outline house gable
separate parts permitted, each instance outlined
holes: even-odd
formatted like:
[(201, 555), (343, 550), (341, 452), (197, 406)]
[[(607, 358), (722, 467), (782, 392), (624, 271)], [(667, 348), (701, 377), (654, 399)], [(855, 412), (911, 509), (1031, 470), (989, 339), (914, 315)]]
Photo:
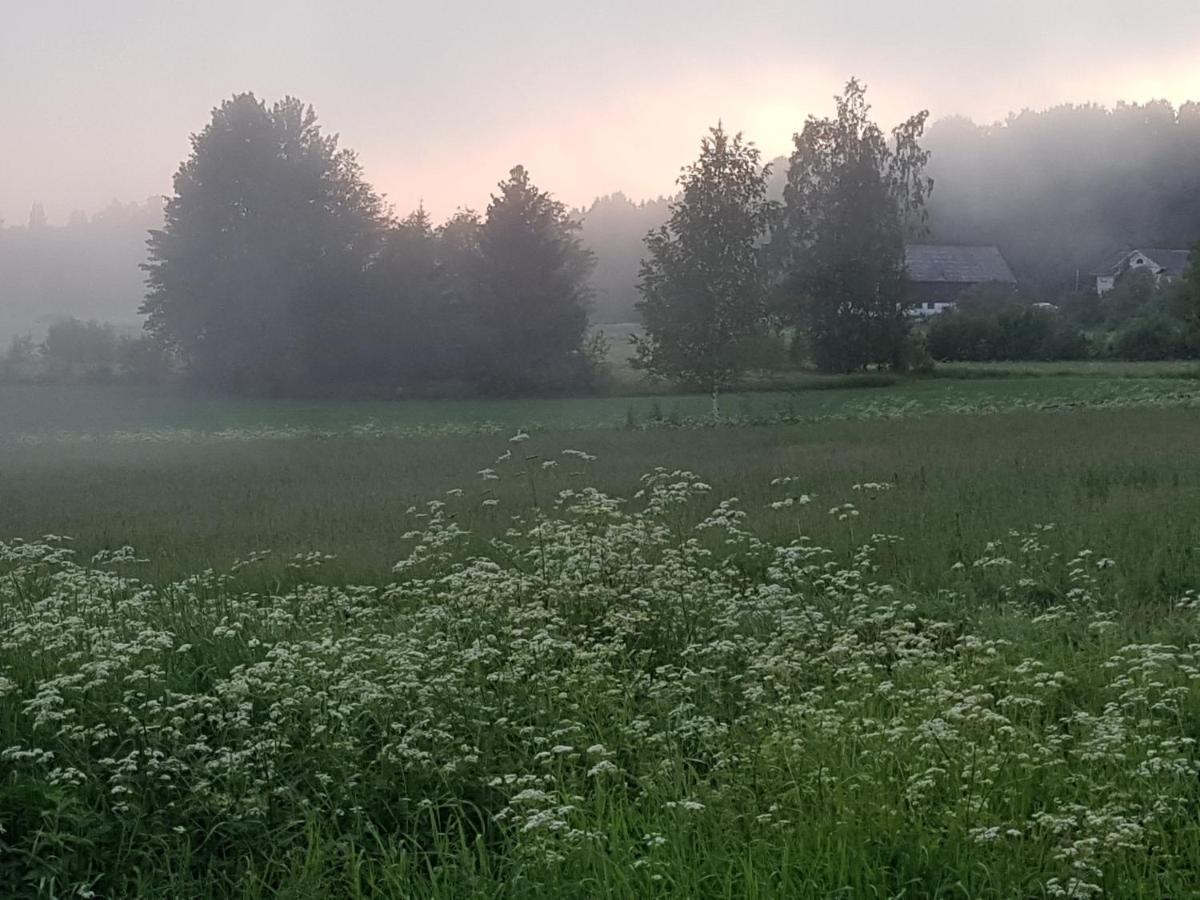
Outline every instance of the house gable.
[(1155, 248), (1136, 249), (1119, 253), (1095, 273), (1097, 294), (1101, 296), (1114, 288), (1118, 277), (1131, 271), (1145, 271), (1159, 279), (1172, 280), (1182, 275), (1187, 268), (1190, 258), (1190, 251), (1186, 250)]

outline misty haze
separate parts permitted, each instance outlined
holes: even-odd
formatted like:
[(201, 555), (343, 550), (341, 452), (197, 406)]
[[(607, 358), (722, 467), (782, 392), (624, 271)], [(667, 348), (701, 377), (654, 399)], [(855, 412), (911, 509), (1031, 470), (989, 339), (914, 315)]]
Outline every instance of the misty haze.
[(1183, 2), (836, 4), (464, 4), (43, 2), (0, 12), (0, 412), (0, 898), (1200, 897), (1200, 6)]

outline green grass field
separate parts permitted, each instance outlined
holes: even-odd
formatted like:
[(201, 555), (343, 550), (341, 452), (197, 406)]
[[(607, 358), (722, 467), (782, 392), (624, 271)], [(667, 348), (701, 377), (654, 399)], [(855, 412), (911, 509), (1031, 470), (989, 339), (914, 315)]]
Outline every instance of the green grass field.
[(1157, 367), (1108, 368), (1063, 375), (912, 380), (885, 387), (826, 386), (727, 397), (722, 422), (709, 421), (708, 398), (673, 395), (576, 400), (322, 404), (186, 399), (154, 391), (0, 387), (0, 662), (0, 883), (4, 896), (371, 897), (1183, 897), (1200, 893), (1200, 617), (1200, 382)]
[(1137, 362), (1098, 360), (1079, 361), (1005, 362), (939, 363), (934, 374), (938, 377), (959, 378), (968, 377), (1057, 376), (1126, 377), (1131, 378), (1157, 377), (1172, 378), (1200, 378), (1200, 366), (1194, 360), (1174, 360)]
[[(317, 402), (190, 397), (162, 389), (14, 386), (0, 385), (0, 446), (61, 441), (183, 441), (207, 438), (243, 439), (385, 434), (398, 437), (492, 431), (601, 429), (679, 423), (710, 418), (710, 396), (694, 394), (659, 394), (527, 400), (437, 400)], [(1004, 376), (1047, 372), (1036, 365), (1011, 369), (980, 367), (985, 377), (955, 377), (964, 371), (946, 366), (947, 378), (881, 379), (875, 376), (792, 375), (786, 388), (730, 393), (721, 398), (722, 416), (744, 424), (848, 418), (873, 419), (939, 412), (975, 414), (985, 410), (1127, 405), (1178, 405), (1200, 401), (1200, 379), (1187, 377), (1194, 369), (1172, 365), (1132, 363), (1034, 378)]]

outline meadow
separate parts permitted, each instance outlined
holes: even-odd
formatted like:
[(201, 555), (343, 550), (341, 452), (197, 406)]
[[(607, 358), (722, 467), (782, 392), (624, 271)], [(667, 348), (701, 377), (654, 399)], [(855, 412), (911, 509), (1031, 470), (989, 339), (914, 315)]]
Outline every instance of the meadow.
[(840, 383), (726, 397), (722, 422), (707, 417), (708, 398), (672, 395), (578, 400), (324, 404), (183, 399), (147, 390), (0, 388), (0, 881), (6, 896), (417, 897), (1180, 897), (1200, 893), (1200, 768), (1200, 384), (1186, 372), (1108, 369), (1064, 375), (927, 379), (856, 388)]

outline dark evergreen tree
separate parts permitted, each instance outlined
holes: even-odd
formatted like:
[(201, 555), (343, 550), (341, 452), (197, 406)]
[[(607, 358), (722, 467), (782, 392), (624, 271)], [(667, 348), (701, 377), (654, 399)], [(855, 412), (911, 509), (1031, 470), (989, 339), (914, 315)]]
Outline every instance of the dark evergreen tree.
[(583, 248), (577, 234), (579, 225), (567, 215), (564, 205), (533, 186), (524, 167), (516, 166), (493, 197), (478, 233), (478, 246), (470, 282), (470, 366), (480, 389), (509, 393), (581, 386), (590, 376), (590, 362), (582, 350), (587, 327), (590, 292), (587, 280), (595, 261), (593, 255)]
[(480, 291), (479, 278), (481, 274), (480, 243), (482, 223), (478, 214), (471, 209), (460, 209), (436, 231), (435, 250), (438, 268), (443, 277), (444, 301), (442, 320), (446, 343), (444, 349), (446, 380), (462, 381), (465, 388), (472, 380), (477, 362), (474, 348), (487, 337), (479, 334), (476, 313)]
[(438, 235), (422, 207), (384, 234), (380, 251), (369, 272), (367, 297), (363, 305), (364, 314), (359, 333), (365, 380), (403, 390), (448, 376), (450, 367), (445, 350), (452, 340), (447, 313), (451, 282), (450, 274), (438, 260)]
[(671, 203), (669, 222), (645, 237), (648, 256), (642, 264), (640, 282), (642, 299), (638, 306), (646, 331), (645, 338), (634, 338), (637, 349), (636, 366), (653, 374), (699, 387), (711, 393), (714, 416), (718, 411), (718, 393), (732, 382), (747, 364), (746, 343), (761, 330), (765, 314), (766, 280), (762, 248), (773, 206), (766, 198), (769, 171), (762, 166), (759, 151), (739, 134), (731, 136), (719, 124), (702, 140), (699, 160), (685, 168), (680, 178), (681, 196)]

